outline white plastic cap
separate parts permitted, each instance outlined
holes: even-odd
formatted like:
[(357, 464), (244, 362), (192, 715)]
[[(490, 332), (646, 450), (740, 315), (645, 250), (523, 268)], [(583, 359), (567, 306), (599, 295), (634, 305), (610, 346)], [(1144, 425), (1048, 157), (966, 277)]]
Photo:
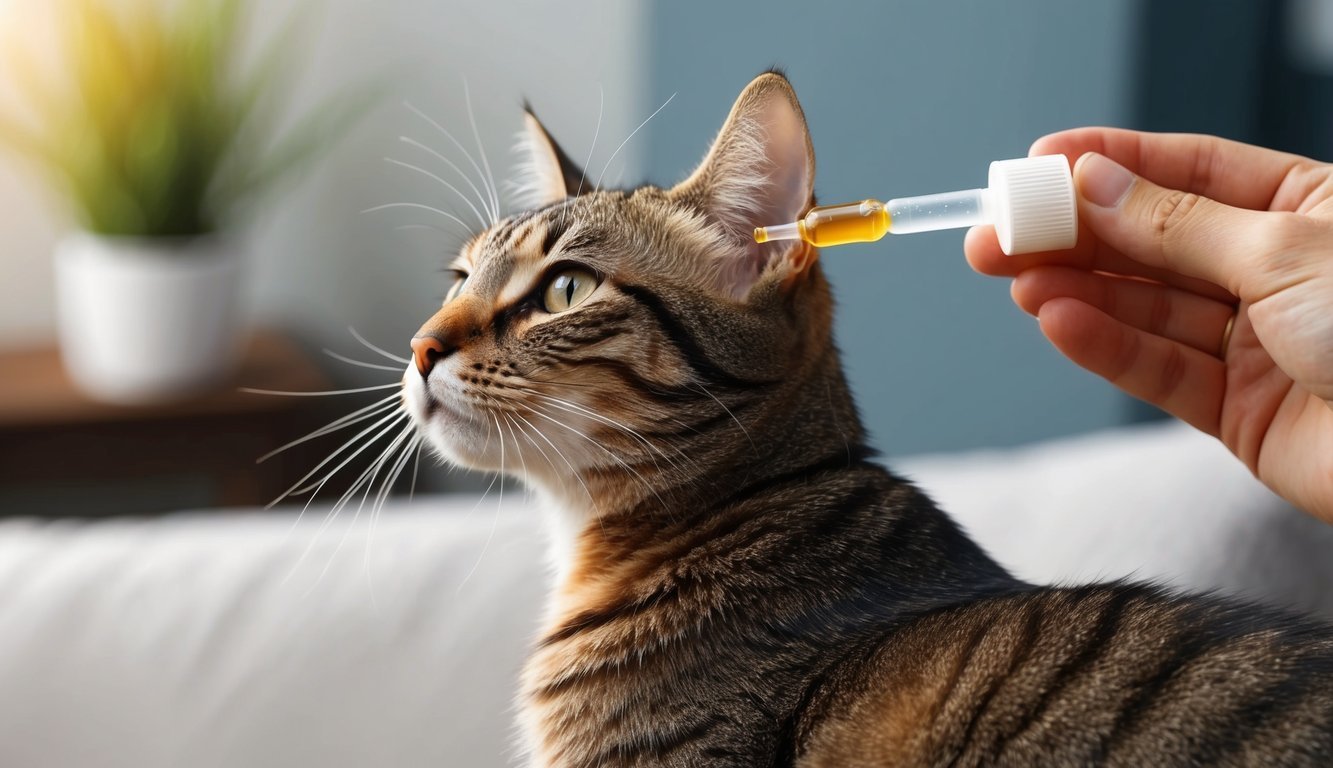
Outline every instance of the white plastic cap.
[(990, 204), (994, 207), (992, 217), (1002, 251), (1008, 255), (1071, 248), (1077, 241), (1077, 207), (1071, 172), (1067, 159), (1062, 155), (1049, 155), (992, 162), (989, 169)]

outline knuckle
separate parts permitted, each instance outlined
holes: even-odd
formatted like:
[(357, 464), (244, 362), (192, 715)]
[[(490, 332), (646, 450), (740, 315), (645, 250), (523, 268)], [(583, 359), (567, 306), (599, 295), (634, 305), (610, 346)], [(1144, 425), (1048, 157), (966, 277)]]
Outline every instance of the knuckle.
[(1203, 199), (1200, 195), (1176, 190), (1168, 190), (1153, 203), (1149, 213), (1154, 233), (1160, 241), (1166, 241), (1177, 237), (1179, 232), (1192, 219), (1192, 214), (1199, 206)]
[(1322, 263), (1326, 258), (1325, 244), (1333, 242), (1333, 230), (1323, 223), (1295, 213), (1265, 213), (1253, 231), (1253, 241), (1249, 243), (1252, 258), (1246, 261), (1245, 282), (1251, 286), (1252, 291), (1267, 292), (1298, 279), (1315, 263)]
[(1216, 167), (1219, 161), (1223, 161), (1222, 140), (1213, 136), (1200, 136), (1195, 144), (1194, 157), (1194, 162), (1191, 167), (1189, 179), (1184, 188), (1207, 192), (1210, 188), (1216, 175)]
[(1150, 402), (1163, 403), (1173, 397), (1180, 388), (1185, 378), (1188, 368), (1188, 361), (1180, 346), (1172, 344), (1168, 349), (1159, 371), (1154, 389), (1149, 398)]
[(1264, 215), (1259, 230), (1260, 242), (1265, 251), (1276, 254), (1292, 250), (1308, 243), (1311, 236), (1311, 221), (1303, 215), (1289, 212), (1274, 212)]
[(1134, 369), (1139, 357), (1141, 350), (1139, 338), (1136, 334), (1128, 333), (1123, 333), (1118, 344), (1111, 357), (1105, 376), (1112, 384), (1122, 385)]

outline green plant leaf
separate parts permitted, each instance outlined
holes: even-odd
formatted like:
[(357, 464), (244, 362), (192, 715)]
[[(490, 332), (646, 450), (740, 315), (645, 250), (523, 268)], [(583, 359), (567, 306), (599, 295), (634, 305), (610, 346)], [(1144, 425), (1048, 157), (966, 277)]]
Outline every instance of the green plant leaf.
[(297, 71), (294, 65), (299, 46), (292, 44), (311, 17), (312, 0), (303, 3), (264, 44), (256, 66), (237, 72), (250, 0), (196, 0), (168, 13), (157, 0), (52, 0), (62, 17), (54, 47), (61, 65), (45, 73), (23, 52), (4, 52), (20, 91), (24, 119), (0, 114), (0, 143), (32, 159), (65, 195), (84, 226), (96, 232), (144, 236), (201, 234), (212, 230), (252, 195), (261, 194), (311, 161), (367, 107), (370, 100), (361, 95), (332, 97), (308, 112), (290, 132), (277, 136), (278, 116)]

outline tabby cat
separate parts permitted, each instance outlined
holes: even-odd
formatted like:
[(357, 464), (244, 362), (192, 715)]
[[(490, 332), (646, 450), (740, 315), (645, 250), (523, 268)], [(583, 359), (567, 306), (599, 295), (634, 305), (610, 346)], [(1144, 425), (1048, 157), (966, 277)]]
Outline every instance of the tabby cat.
[(556, 584), (521, 686), (522, 720), (533, 765), (549, 766), (1333, 765), (1333, 633), (1324, 627), (1255, 607), (1125, 582), (1074, 588), (1033, 587), (1008, 575), (921, 492), (873, 461), (831, 337), (833, 302), (816, 250), (802, 243), (755, 245), (749, 236), (754, 225), (794, 220), (813, 203), (814, 157), (804, 117), (787, 79), (770, 71), (744, 89), (709, 153), (691, 176), (672, 188), (595, 189), (529, 111), (525, 122), (532, 207), (472, 237), (451, 265), (458, 277), (443, 305), (412, 340), (414, 358), (403, 381), (405, 405), (437, 450), (459, 465), (517, 475), (553, 507)]

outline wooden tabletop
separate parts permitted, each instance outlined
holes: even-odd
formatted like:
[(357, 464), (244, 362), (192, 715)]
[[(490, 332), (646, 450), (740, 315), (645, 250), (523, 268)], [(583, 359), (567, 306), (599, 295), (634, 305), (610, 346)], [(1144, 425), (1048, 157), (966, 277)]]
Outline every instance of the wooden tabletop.
[(293, 391), (316, 391), (328, 388), (328, 381), (318, 367), (289, 339), (274, 331), (257, 331), (249, 340), (237, 370), (231, 381), (206, 394), (165, 403), (141, 406), (112, 405), (91, 399), (76, 388), (64, 371), (57, 348), (50, 346), (0, 352), (0, 429), (74, 425), (124, 421), (139, 421), (281, 410), (290, 407), (290, 398), (241, 392), (240, 387)]

